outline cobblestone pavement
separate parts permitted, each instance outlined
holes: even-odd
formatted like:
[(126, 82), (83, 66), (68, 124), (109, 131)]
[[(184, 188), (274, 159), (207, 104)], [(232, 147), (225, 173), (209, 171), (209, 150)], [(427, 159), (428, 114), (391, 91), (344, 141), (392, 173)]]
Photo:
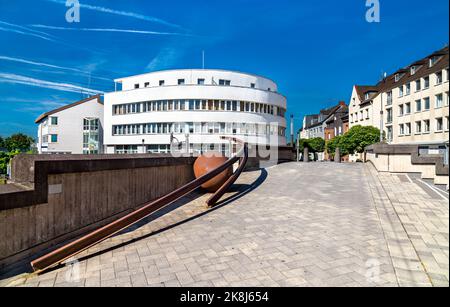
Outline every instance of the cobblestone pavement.
[(441, 199), (433, 199), (417, 185), (390, 174), (378, 174), (370, 165), (317, 163), (305, 164), (288, 163), (263, 171), (245, 173), (238, 182), (237, 191), (226, 195), (230, 199), (214, 210), (207, 211), (204, 203), (206, 195), (193, 195), (187, 205), (176, 208), (161, 217), (108, 240), (78, 256), (78, 260), (64, 267), (39, 276), (32, 275), (14, 280), (9, 285), (39, 287), (59, 286), (150, 286), (154, 287), (171, 286), (377, 286), (448, 286), (448, 203)]

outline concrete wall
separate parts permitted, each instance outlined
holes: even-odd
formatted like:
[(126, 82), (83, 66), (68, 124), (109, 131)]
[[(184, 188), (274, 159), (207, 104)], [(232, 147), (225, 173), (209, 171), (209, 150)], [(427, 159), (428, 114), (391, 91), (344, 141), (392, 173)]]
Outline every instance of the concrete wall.
[[(28, 156), (24, 156), (23, 171), (18, 165), (14, 168), (18, 173), (15, 180), (33, 178), (35, 190), (21, 192), (0, 194), (0, 232), (3, 236), (0, 242), (0, 270), (7, 265), (27, 257), (37, 255), (40, 251), (83, 234), (128, 213), (133, 209), (160, 197), (180, 187), (194, 179), (192, 167), (194, 159), (190, 158), (153, 157), (139, 156), (111, 156), (87, 160), (76, 156), (52, 157), (45, 161), (37, 155), (35, 162)], [(21, 155), (13, 163), (20, 164)], [(26, 174), (26, 169), (31, 170), (32, 176)]]
[(443, 165), (443, 156), (419, 156), (418, 146), (409, 146), (378, 144), (369, 147), (366, 154), (366, 161), (371, 162), (379, 172), (404, 173), (420, 173), (422, 178), (434, 180), (434, 184), (449, 185), (449, 167)]

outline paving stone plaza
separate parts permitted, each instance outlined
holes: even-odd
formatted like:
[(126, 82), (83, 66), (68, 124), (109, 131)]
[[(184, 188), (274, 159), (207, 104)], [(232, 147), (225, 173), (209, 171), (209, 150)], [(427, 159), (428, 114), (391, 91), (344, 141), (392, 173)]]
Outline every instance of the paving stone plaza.
[(159, 218), (147, 221), (85, 252), (65, 266), (39, 276), (25, 275), (3, 280), (0, 284), (12, 286), (50, 287), (97, 286), (108, 287), (119, 286), (182, 287), (239, 286), (384, 286), (449, 286), (449, 205), (446, 199), (430, 192), (412, 180), (405, 180), (405, 175), (378, 173), (370, 164), (288, 163), (265, 170), (244, 173), (236, 186), (215, 209), (209, 210), (204, 205), (207, 195), (194, 194), (161, 213)]

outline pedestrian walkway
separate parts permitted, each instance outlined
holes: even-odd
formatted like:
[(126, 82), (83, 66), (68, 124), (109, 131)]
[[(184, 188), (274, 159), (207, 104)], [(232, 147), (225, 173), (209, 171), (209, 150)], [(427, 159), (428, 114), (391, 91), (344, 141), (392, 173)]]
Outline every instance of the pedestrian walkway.
[(208, 196), (195, 194), (186, 206), (175, 207), (161, 217), (108, 240), (78, 256), (71, 264), (40, 276), (30, 276), (7, 281), (9, 285), (50, 287), (75, 286), (149, 286), (153, 287), (182, 286), (206, 287), (213, 286), (448, 286), (448, 204), (442, 199), (431, 198), (419, 185), (403, 180), (396, 175), (377, 173), (370, 164), (288, 163), (265, 170), (245, 173), (239, 180), (235, 191), (227, 194), (225, 202), (211, 211), (203, 205)]

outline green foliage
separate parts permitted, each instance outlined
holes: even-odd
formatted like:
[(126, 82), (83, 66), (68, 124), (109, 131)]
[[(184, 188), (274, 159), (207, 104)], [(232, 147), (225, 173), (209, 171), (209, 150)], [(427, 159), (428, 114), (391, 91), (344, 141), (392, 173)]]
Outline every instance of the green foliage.
[(0, 149), (5, 147), (4, 144), (4, 140), (0, 135)]
[(31, 145), (34, 143), (34, 139), (21, 133), (20, 133), (12, 135), (4, 140), (4, 146), (9, 152), (13, 152), (16, 151), (25, 152), (31, 149)]
[(363, 153), (366, 147), (374, 144), (380, 142), (380, 131), (378, 128), (371, 126), (354, 126), (347, 133), (343, 135), (339, 141), (339, 148), (341, 148), (341, 151), (350, 154)]
[(8, 153), (4, 152), (0, 152), (0, 175), (3, 175), (7, 173), (7, 167), (13, 157), (20, 153), (19, 151), (15, 151)]
[(312, 139), (301, 139), (299, 143), (299, 147), (300, 151), (304, 151), (305, 146), (307, 148), (308, 148), (310, 153), (315, 153), (324, 152), (325, 150), (325, 141), (321, 138), (314, 138)]
[(327, 141), (326, 146), (326, 150), (330, 156), (334, 157), (335, 153), (337, 148), (340, 148), (341, 154), (343, 156), (348, 155), (348, 153), (346, 149), (344, 144), (342, 144), (342, 136), (337, 136), (331, 140)]

